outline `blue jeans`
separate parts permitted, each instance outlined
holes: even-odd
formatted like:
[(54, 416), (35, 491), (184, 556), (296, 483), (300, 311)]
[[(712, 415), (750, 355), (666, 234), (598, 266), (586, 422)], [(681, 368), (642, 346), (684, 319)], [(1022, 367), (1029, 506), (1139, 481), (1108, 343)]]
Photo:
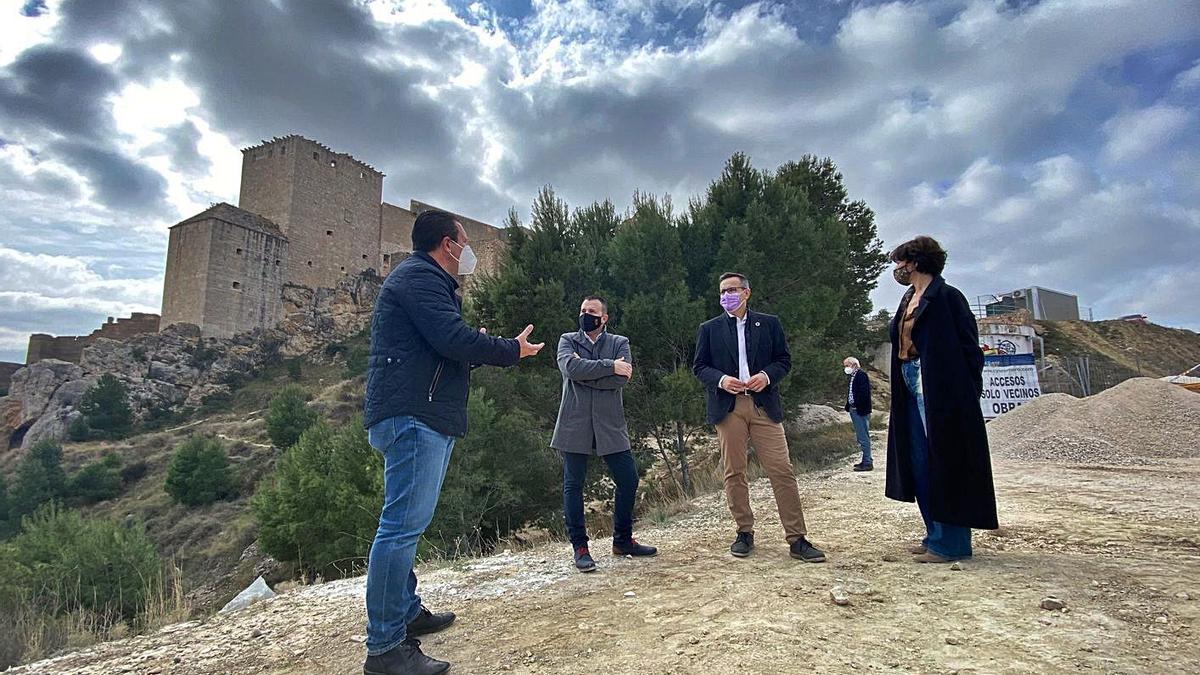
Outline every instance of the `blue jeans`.
[(420, 614), (421, 600), (416, 593), (417, 580), (413, 568), (418, 542), (432, 519), (455, 441), (454, 437), (440, 434), (413, 417), (399, 416), (380, 421), (368, 429), (369, 442), (384, 457), (384, 500), (379, 526), (369, 553), (366, 593), (368, 655), (378, 655), (389, 651), (406, 639), (406, 624)]
[(853, 425), (855, 431), (856, 439), (862, 451), (862, 464), (873, 465), (871, 451), (871, 444), (869, 434), (869, 415), (864, 416), (857, 414), (852, 407), (849, 412)]
[[(614, 542), (627, 543), (632, 537), (633, 509), (634, 499), (639, 481), (635, 461), (629, 450), (602, 456), (616, 487), (613, 518)], [(590, 454), (561, 452), (564, 464), (563, 502), (566, 528), (573, 548), (586, 547), (588, 543), (584, 515), (583, 490)]]
[(910, 449), (910, 458), (918, 506), (928, 533), (922, 543), (931, 552), (944, 558), (957, 559), (971, 557), (971, 528), (943, 523), (931, 519), (928, 512), (928, 505), (933, 487), (931, 483), (926, 418), (919, 359), (902, 363), (902, 373), (908, 393), (908, 409), (911, 438)]

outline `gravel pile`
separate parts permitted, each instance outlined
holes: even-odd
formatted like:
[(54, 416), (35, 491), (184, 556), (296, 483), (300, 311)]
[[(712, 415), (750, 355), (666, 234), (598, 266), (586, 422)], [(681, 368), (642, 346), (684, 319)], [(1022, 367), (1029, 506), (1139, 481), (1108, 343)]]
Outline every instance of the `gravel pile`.
[(1135, 378), (1091, 397), (1080, 399), (1064, 394), (1046, 394), (988, 423), (989, 441), (993, 455), (1020, 459), (1131, 465), (1153, 463), (1158, 459), (1200, 457), (1200, 396), (1179, 386), (1148, 378)]

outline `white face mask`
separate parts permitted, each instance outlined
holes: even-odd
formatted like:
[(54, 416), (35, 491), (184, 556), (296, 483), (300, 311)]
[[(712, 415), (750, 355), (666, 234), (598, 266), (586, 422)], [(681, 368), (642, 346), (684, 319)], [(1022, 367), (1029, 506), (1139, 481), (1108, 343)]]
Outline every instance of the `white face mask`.
[(853, 373), (854, 371), (853, 367), (846, 366), (844, 369), (845, 374), (849, 375)]
[(478, 260), (471, 247), (468, 245), (463, 247), (460, 257), (455, 259), (459, 264), (458, 274), (462, 275), (471, 275), (475, 270)]

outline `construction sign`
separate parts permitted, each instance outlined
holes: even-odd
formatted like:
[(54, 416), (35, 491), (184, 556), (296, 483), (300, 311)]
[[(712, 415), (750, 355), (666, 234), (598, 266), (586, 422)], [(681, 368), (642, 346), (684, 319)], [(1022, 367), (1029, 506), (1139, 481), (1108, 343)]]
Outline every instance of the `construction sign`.
[(1037, 397), (1041, 394), (1034, 354), (1012, 354), (1010, 355), (986, 355), (983, 371), (983, 389), (980, 399), (981, 410), (985, 419), (992, 419)]

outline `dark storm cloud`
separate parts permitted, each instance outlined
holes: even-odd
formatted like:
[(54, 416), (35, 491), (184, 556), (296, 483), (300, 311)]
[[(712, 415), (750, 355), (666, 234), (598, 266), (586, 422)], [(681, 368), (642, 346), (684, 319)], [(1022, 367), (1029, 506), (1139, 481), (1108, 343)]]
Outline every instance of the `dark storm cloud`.
[(111, 131), (111, 117), (104, 98), (116, 91), (118, 81), (109, 69), (95, 61), (90, 55), (73, 49), (50, 45), (39, 45), (23, 51), (12, 64), (0, 72), (0, 122), (7, 129), (13, 126), (33, 130), (42, 130), (94, 140)]
[(88, 178), (100, 201), (115, 208), (131, 211), (161, 211), (165, 206), (166, 181), (157, 171), (104, 147), (82, 143), (56, 142), (50, 146), (52, 151)]
[(145, 154), (155, 154), (161, 151), (169, 156), (173, 165), (185, 174), (196, 176), (207, 174), (212, 165), (211, 160), (200, 153), (198, 146), (201, 136), (200, 130), (189, 120), (181, 124), (173, 126), (163, 130), (164, 141), (148, 149)]

